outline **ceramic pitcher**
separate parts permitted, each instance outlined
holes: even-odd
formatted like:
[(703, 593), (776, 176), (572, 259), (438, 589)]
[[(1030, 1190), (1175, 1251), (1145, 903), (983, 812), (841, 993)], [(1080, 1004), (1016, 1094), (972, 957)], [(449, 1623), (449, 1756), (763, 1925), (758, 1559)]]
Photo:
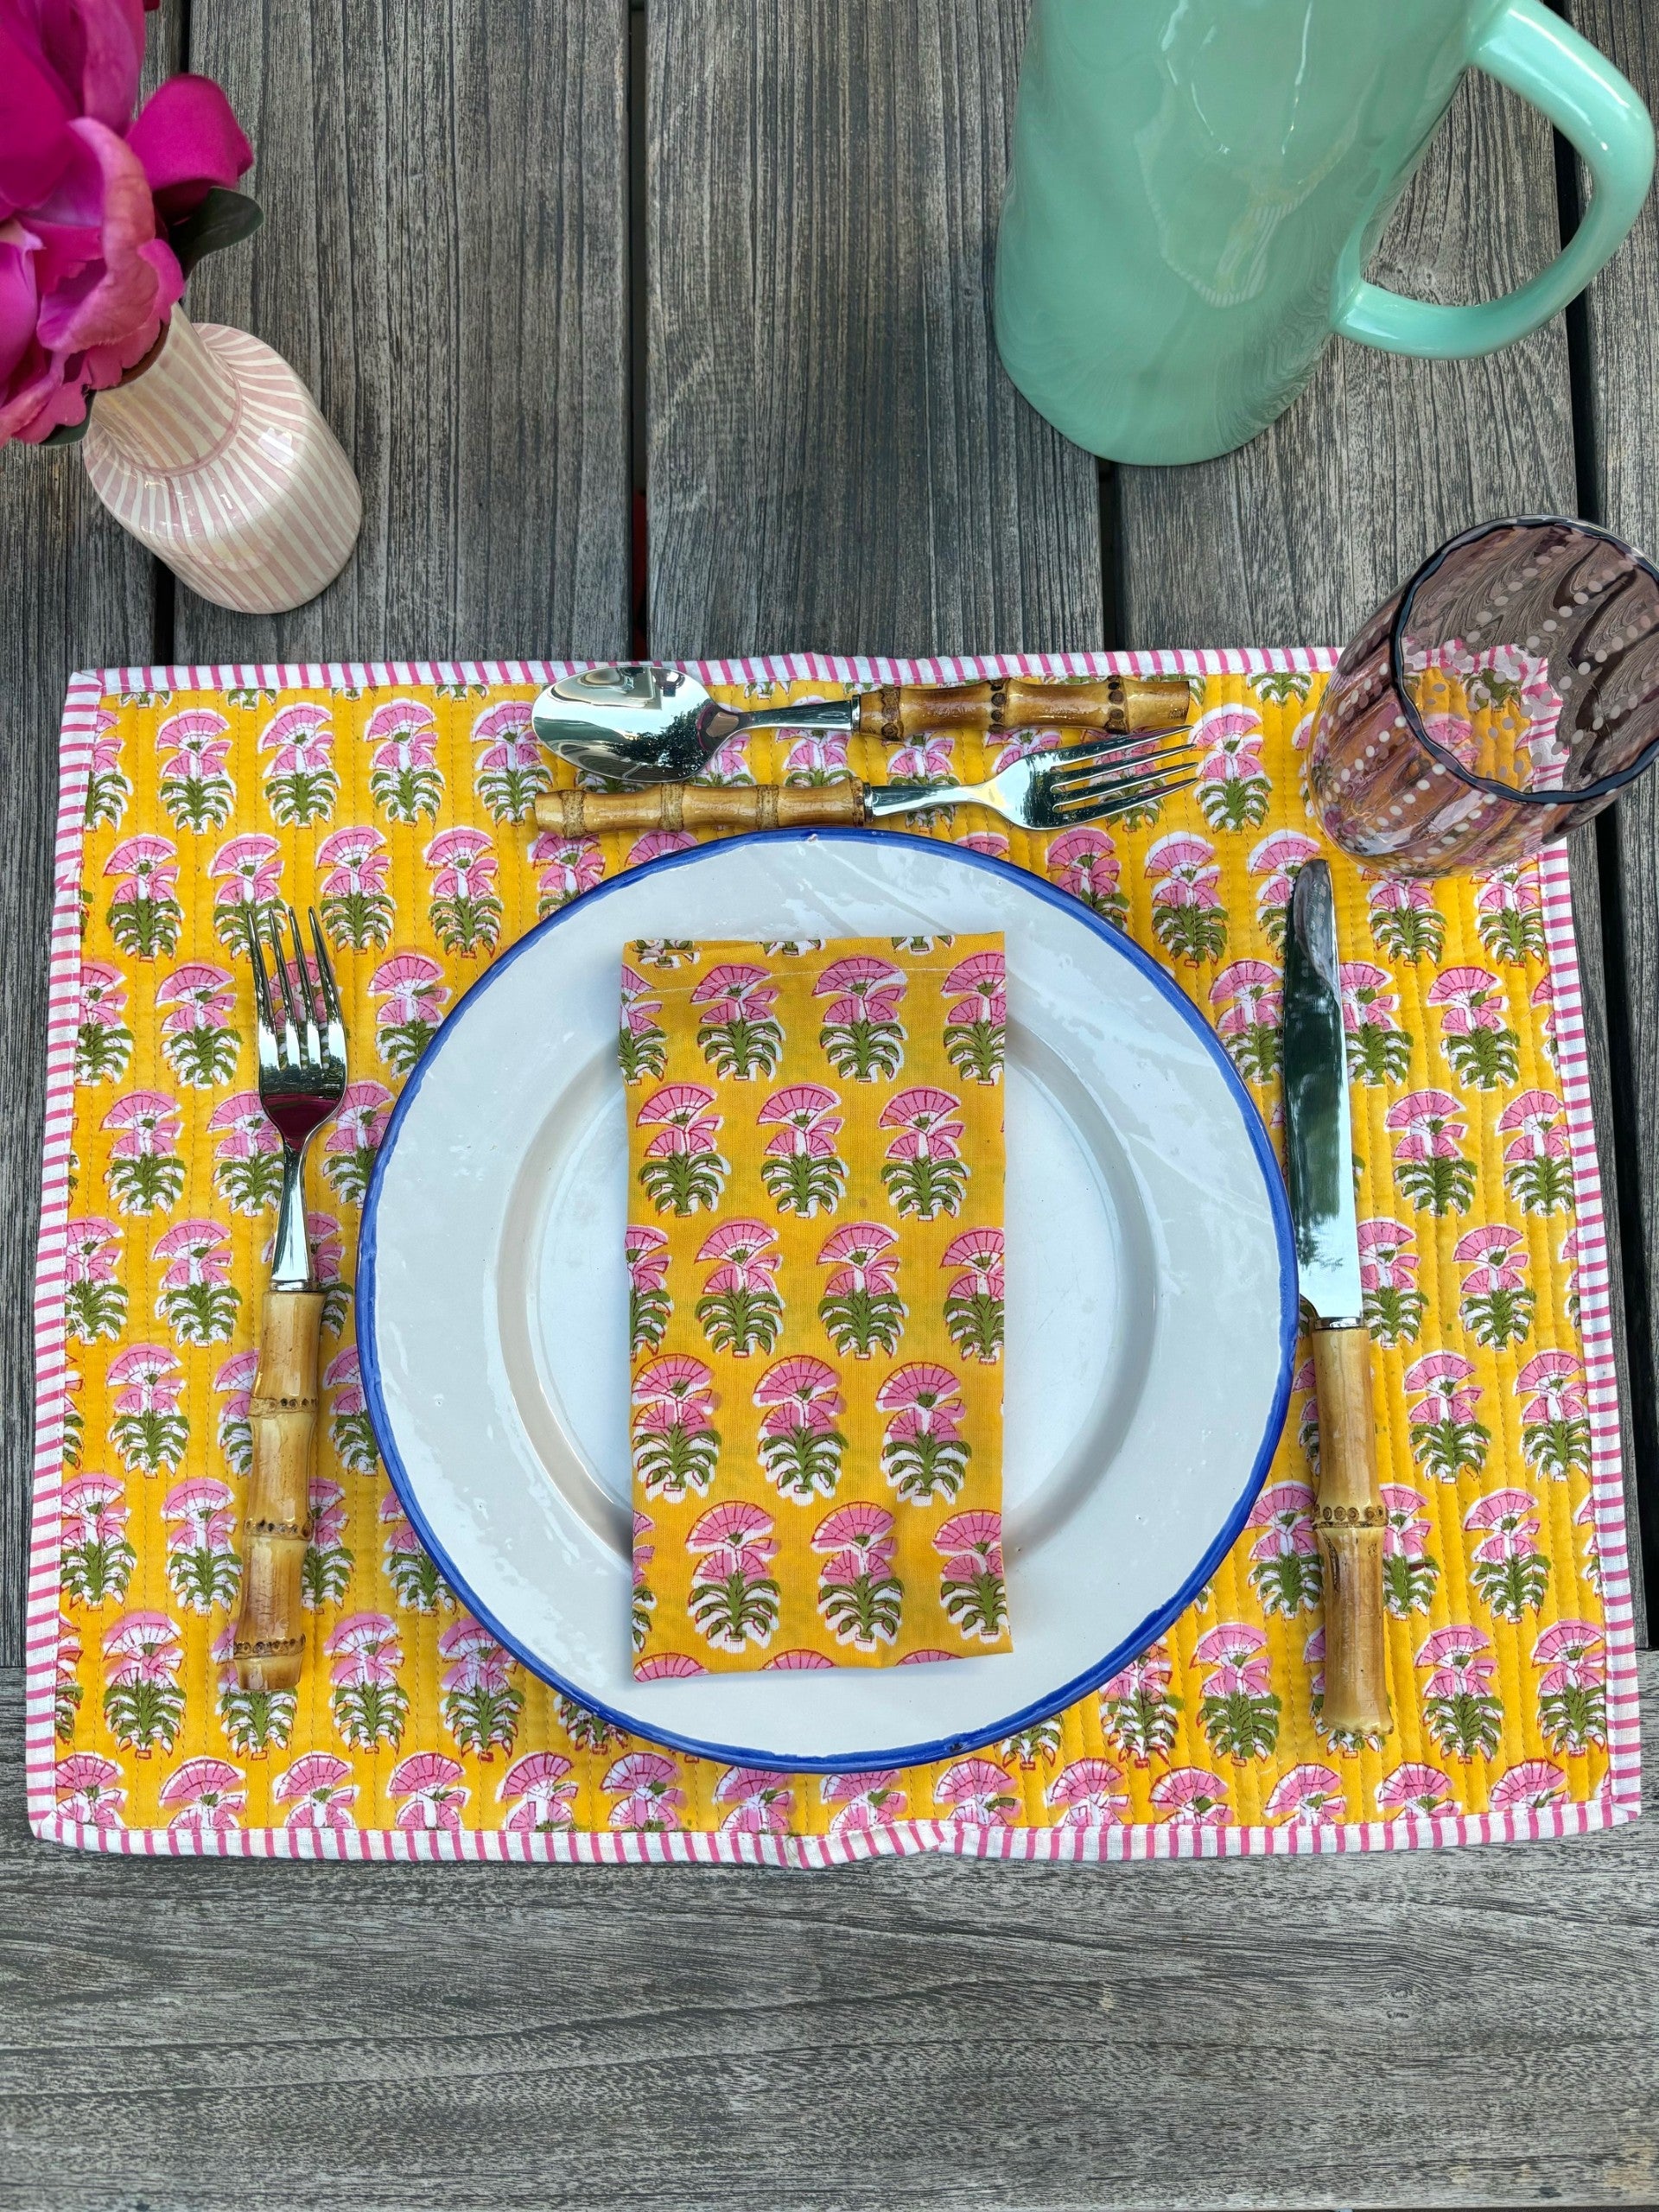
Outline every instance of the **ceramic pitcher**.
[[(1653, 124), (1627, 80), (1538, 0), (1033, 0), (996, 262), (995, 308), (999, 348), (1015, 384), (1064, 434), (1097, 454), (1128, 462), (1191, 462), (1234, 448), (1275, 418), (1297, 395), (1332, 330), (1383, 350), (1436, 357), (1478, 355), (1519, 340), (1563, 307), (1607, 260), (1634, 223), (1653, 173)], [(1594, 193), (1577, 235), (1543, 272), (1501, 298), (1472, 306), (1429, 305), (1364, 281), (1364, 265), (1466, 68), (1482, 68), (1541, 108), (1586, 159)]]

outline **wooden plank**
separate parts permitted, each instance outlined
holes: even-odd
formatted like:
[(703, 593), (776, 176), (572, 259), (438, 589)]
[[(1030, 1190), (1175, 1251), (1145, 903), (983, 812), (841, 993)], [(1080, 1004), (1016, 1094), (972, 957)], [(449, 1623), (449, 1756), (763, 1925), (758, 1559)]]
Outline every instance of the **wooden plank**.
[[(1643, 1500), (1643, 1539), (1649, 1580), (1649, 1618), (1659, 1595), (1659, 1314), (1655, 1294), (1659, 1281), (1659, 1001), (1653, 986), (1659, 963), (1659, 788), (1651, 774), (1622, 798), (1603, 831), (1605, 868), (1620, 964), (1609, 1014), (1618, 1044), (1616, 1104), (1622, 1139), (1626, 1211), (1626, 1270), (1633, 1359), (1637, 1363), (1637, 1445), (1649, 1475)], [(1582, 417), (1592, 516), (1654, 556), (1659, 556), (1659, 487), (1653, 465), (1659, 450), (1659, 214), (1651, 198), (1630, 239), (1590, 289), (1585, 306), (1585, 390)], [(1643, 0), (1574, 0), (1567, 11), (1579, 29), (1613, 60), (1655, 111), (1659, 111), (1659, 21)]]
[[(1659, 2189), (1659, 1822), (1571, 1842), (1275, 1862), (1065, 1868), (924, 1859), (802, 1877), (759, 1871), (314, 1866), (97, 1859), (29, 1842), (21, 1830), (16, 1677), (0, 1684), (0, 1965), (9, 2003), (0, 2075), (0, 2207), (47, 2212), (125, 2207), (543, 2209), (910, 2208), (1534, 2203), (1651, 2205)], [(1650, 1759), (1659, 1757), (1659, 1656), (1643, 1661)]]
[(235, 616), (179, 591), (176, 637), (181, 657), (194, 660), (397, 655), (620, 653), (628, 640), (627, 0), (563, 0), (556, 9), (505, 8), (480, 0), (347, 0), (334, 10), (199, 7), (193, 20), (192, 66), (224, 83), (259, 156), (251, 182), (268, 214), (257, 239), (207, 265), (192, 294), (195, 315), (251, 328), (300, 369), (359, 473), (366, 519), (356, 556), (340, 580), (307, 608), (269, 620)]
[[(22, 1660), (22, 1585), (32, 1465), (33, 1345), (32, 1287), (38, 1217), (46, 1014), (46, 969), (57, 798), (57, 734), (67, 678), (78, 668), (149, 659), (156, 626), (156, 568), (149, 556), (114, 523), (91, 491), (77, 450), (0, 449), (0, 577), (5, 578), (6, 614), (0, 625), (0, 744), (7, 764), (6, 799), (0, 823), (0, 1398), (10, 1413), (0, 1443), (0, 1667)], [(169, 0), (149, 28), (143, 93), (178, 66), (182, 7)]]
[[(1241, 451), (1194, 468), (1118, 472), (1116, 552), (1123, 643), (1144, 645), (1344, 642), (1439, 543), (1477, 521), (1522, 512), (1578, 512), (1567, 333), (1560, 319), (1502, 353), (1468, 362), (1421, 363), (1338, 342), (1327, 352), (1306, 392), (1281, 419)], [(1372, 272), (1376, 281), (1436, 302), (1471, 299), (1516, 285), (1558, 251), (1560, 221), (1550, 130), (1541, 117), (1484, 79), (1471, 75), (1395, 216)], [(1618, 1176), (1627, 1169), (1615, 1150), (1594, 829), (1574, 839), (1574, 894), (1613, 1281), (1622, 1405), (1631, 1407), (1620, 1268)], [(1633, 1537), (1637, 1516), (1636, 1443), (1625, 1421), (1625, 1475)], [(1644, 843), (1659, 933), (1659, 841)], [(1659, 1011), (1652, 1012), (1653, 1109), (1659, 1114)], [(1651, 302), (1643, 329), (1651, 346)]]
[(676, 0), (648, 10), (650, 639), (653, 651), (672, 657), (802, 648), (898, 652), (1085, 646), (1102, 639), (1097, 476), (1092, 460), (1064, 442), (1020, 402), (996, 360), (989, 322), (988, 276), (1027, 0)]

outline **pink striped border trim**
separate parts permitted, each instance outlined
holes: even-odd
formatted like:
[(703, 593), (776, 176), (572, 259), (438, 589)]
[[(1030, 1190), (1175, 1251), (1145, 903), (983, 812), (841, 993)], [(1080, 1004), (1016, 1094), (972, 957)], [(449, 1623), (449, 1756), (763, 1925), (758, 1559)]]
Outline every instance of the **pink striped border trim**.
[[(1592, 1492), (1604, 1575), (1609, 1681), (1610, 1787), (1590, 1804), (1344, 1825), (1329, 1829), (1116, 1827), (1100, 1833), (1025, 1827), (983, 1830), (938, 1821), (908, 1821), (882, 1833), (801, 1838), (749, 1834), (258, 1830), (211, 1833), (94, 1828), (60, 1817), (54, 1801), (54, 1717), (63, 1420), (65, 1248), (79, 952), (77, 906), (83, 823), (96, 707), (106, 691), (454, 683), (534, 684), (591, 663), (489, 660), (130, 667), (79, 673), (72, 679), (63, 712), (51, 951), (42, 1214), (35, 1287), (36, 1451), (27, 1624), (26, 1763), (30, 1826), (39, 1838), (83, 1848), (143, 1855), (527, 1863), (759, 1865), (810, 1869), (939, 1851), (977, 1859), (1080, 1863), (1344, 1853), (1556, 1837), (1598, 1831), (1636, 1818), (1640, 1808), (1639, 1714), (1607, 1259), (1567, 855), (1557, 848), (1541, 863), (1546, 939), (1554, 988), (1560, 1078), (1567, 1116), (1578, 1206), (1580, 1295), (1592, 1439)], [(804, 654), (692, 663), (709, 681), (818, 680), (858, 685), (898, 682), (949, 683), (997, 675), (1215, 674), (1328, 670), (1335, 650), (1299, 647), (955, 657), (917, 660)]]

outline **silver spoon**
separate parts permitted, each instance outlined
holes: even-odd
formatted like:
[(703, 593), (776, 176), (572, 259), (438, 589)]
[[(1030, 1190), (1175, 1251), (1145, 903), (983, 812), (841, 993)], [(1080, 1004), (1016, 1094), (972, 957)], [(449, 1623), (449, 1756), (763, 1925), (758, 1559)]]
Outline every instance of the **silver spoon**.
[(1168, 734), (1185, 721), (1191, 702), (1186, 679), (1122, 677), (1062, 680), (1001, 677), (947, 686), (888, 685), (839, 701), (790, 702), (744, 711), (723, 705), (693, 675), (668, 664), (640, 663), (598, 666), (554, 681), (537, 699), (531, 710), (536, 735), (553, 753), (609, 782), (633, 786), (696, 779), (721, 745), (747, 729), (787, 728), (898, 740), (929, 728), (1003, 734), (1016, 729), (1054, 726), (1151, 735)]

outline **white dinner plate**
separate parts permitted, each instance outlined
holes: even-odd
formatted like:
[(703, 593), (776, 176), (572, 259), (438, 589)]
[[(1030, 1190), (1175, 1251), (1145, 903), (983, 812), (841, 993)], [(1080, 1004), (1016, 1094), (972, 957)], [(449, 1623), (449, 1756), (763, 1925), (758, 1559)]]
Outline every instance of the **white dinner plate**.
[[(1237, 1535), (1266, 1473), (1287, 1404), (1297, 1319), (1294, 1259), (1285, 1192), (1261, 1118), (1205, 1020), (1163, 973), (1122, 935), (1028, 871), (904, 833), (776, 832), (709, 844), (606, 882), (552, 917), (496, 963), (449, 1014), (405, 1086), (388, 1128), (365, 1205), (357, 1301), (363, 1382), (381, 1450), (409, 1516), (462, 1601), (536, 1672), (632, 1732), (727, 1762), (821, 1770), (894, 1765), (941, 1758), (1000, 1737), (1077, 1698), (1136, 1656), (1192, 1599)], [(1008, 969), (1005, 1519), (1014, 1651), (919, 1667), (729, 1673), (640, 1683), (631, 1674), (626, 1122), (616, 1046), (621, 957), (636, 938), (816, 938), (1002, 931)]]

